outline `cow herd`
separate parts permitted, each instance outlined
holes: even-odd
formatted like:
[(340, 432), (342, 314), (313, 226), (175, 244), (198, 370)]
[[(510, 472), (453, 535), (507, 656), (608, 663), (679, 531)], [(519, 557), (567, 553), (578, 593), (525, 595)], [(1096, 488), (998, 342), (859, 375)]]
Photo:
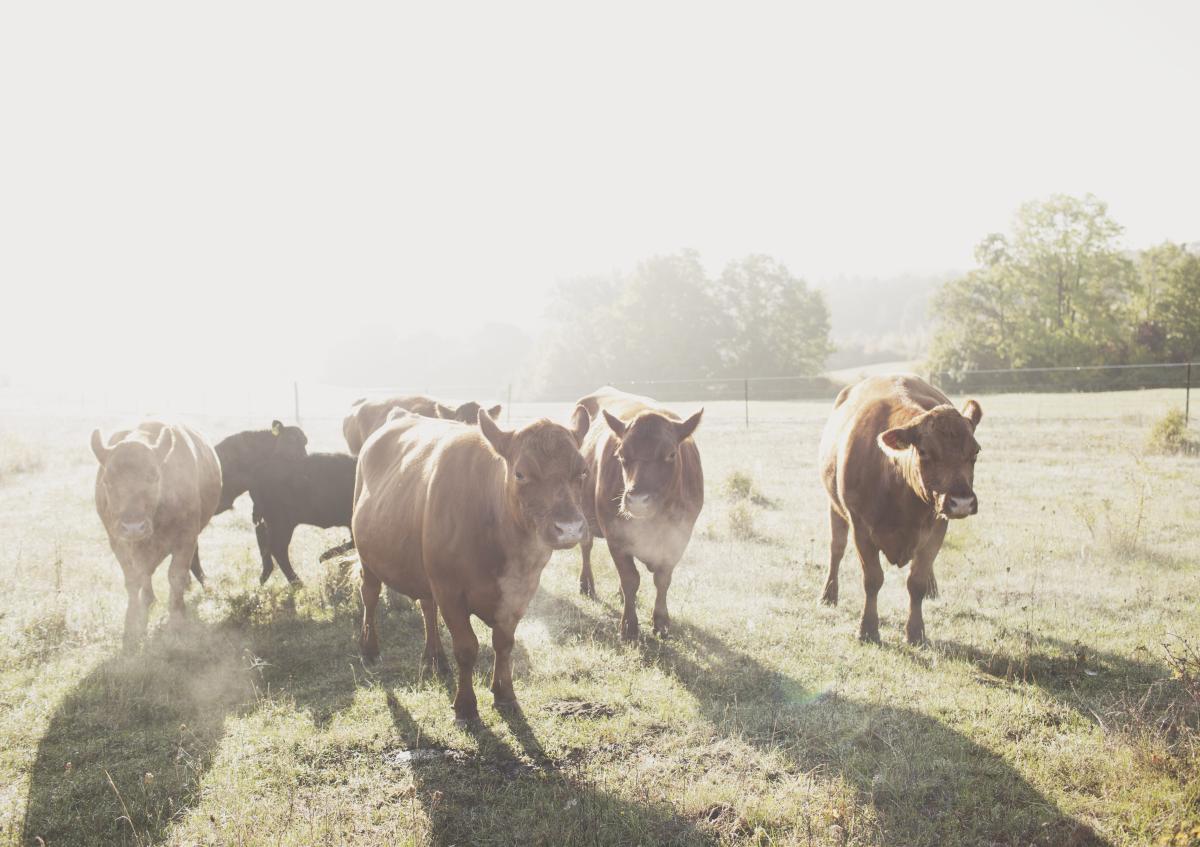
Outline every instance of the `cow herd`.
[[(494, 653), (492, 690), (497, 708), (516, 704), (510, 663), (515, 634), (553, 550), (582, 547), (580, 591), (595, 597), (590, 555), (595, 537), (605, 538), (618, 573), (624, 606), (619, 626), (624, 639), (640, 636), (636, 602), (641, 562), (654, 581), (653, 632), (665, 638), (670, 630), (667, 592), (703, 505), (703, 470), (694, 436), (703, 410), (684, 419), (652, 400), (606, 387), (577, 401), (567, 426), (544, 418), (512, 431), (499, 427), (499, 405), (486, 410), (473, 402), (454, 407), (421, 395), (356, 401), (343, 423), (349, 453), (309, 453), (303, 430), (274, 421), (269, 429), (235, 433), (212, 447), (190, 427), (150, 420), (105, 438), (93, 431), (91, 447), (98, 460), (95, 504), (123, 573), (128, 598), (124, 634), (126, 650), (134, 648), (146, 631), (154, 571), (169, 556), (169, 624), (182, 620), (189, 573), (204, 584), (197, 537), (214, 514), (231, 508), (236, 498), (249, 492), (264, 583), (277, 565), (289, 581), (299, 581), (287, 551), (296, 526), (349, 527), (361, 567), (363, 615), (358, 647), (372, 661), (381, 651), (375, 611), (384, 585), (419, 601), (425, 624), (425, 663), (446, 667), (438, 616), (445, 622), (459, 673), (453, 708), (459, 721), (479, 716), (472, 680), (479, 647), (470, 619), (475, 615), (491, 628)], [(933, 565), (949, 521), (978, 511), (972, 484), (981, 408), (972, 400), (959, 412), (941, 392), (914, 376), (869, 378), (840, 392), (819, 446), (819, 469), (829, 498), (830, 564), (822, 601), (837, 603), (839, 562), (852, 535), (863, 569), (866, 596), (859, 637), (879, 641), (876, 598), (883, 581), (880, 554), (899, 567), (910, 563), (908, 642), (924, 642), (922, 600), (937, 593)]]

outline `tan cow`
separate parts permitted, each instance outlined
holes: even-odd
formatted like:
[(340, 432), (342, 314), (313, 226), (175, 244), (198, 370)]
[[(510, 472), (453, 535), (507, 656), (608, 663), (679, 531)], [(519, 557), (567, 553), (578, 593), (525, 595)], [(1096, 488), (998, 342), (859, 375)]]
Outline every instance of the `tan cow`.
[(640, 560), (653, 575), (657, 595), (652, 618), (654, 633), (666, 637), (670, 623), (666, 600), (674, 569), (682, 557), (703, 504), (703, 474), (699, 451), (691, 436), (701, 421), (702, 409), (685, 420), (647, 398), (605, 387), (578, 402), (595, 419), (582, 449), (592, 476), (583, 500), (590, 531), (582, 543), (581, 592), (595, 597), (590, 555), (594, 536), (605, 537), (619, 575), (624, 606), (620, 627), (623, 638), (634, 639), (640, 635), (635, 601), (640, 579), (635, 559)]
[(975, 515), (979, 505), (973, 489), (974, 465), (980, 448), (974, 434), (983, 414), (979, 403), (970, 399), (959, 412), (941, 392), (916, 376), (877, 376), (841, 390), (825, 428), (819, 450), (819, 470), (830, 500), (830, 564), (822, 601), (833, 606), (838, 602), (838, 567), (852, 532), (862, 566), (866, 599), (860, 627), (860, 639), (879, 643), (877, 595), (883, 581), (880, 552), (896, 567), (912, 563), (907, 583), (911, 603), (906, 633), (909, 644), (925, 642), (922, 600), (937, 593), (933, 564), (943, 542), (949, 521)]
[(203, 437), (188, 427), (146, 420), (135, 429), (115, 432), (106, 444), (98, 429), (93, 432), (90, 446), (100, 464), (95, 485), (95, 506), (107, 533), (111, 547), (122, 568), (128, 600), (124, 631), (125, 647), (131, 649), (146, 631), (149, 607), (154, 601), (151, 576), (166, 556), (171, 556), (168, 574), (170, 589), (169, 615), (177, 623), (184, 615), (184, 596), (190, 568), (200, 577), (197, 537), (217, 510), (221, 495), (222, 477), (217, 455)]
[(577, 408), (572, 430), (544, 419), (513, 432), (501, 430), (486, 412), (479, 413), (477, 427), (404, 413), (386, 423), (362, 446), (356, 479), (352, 531), (362, 566), (363, 622), (359, 647), (366, 659), (379, 656), (376, 610), (382, 583), (420, 602), (425, 621), (425, 661), (437, 666), (444, 658), (437, 621), (439, 607), (451, 635), (459, 677), (453, 706), (458, 720), (473, 720), (479, 715), (471, 679), (479, 647), (469, 619), (473, 614), (491, 627), (495, 659), (491, 688), (497, 708), (516, 703), (510, 666), (515, 629), (539, 584), (540, 575), (553, 550), (576, 546), (586, 531), (580, 503), (586, 467), (578, 449), (589, 424), (587, 413)]
[[(378, 400), (368, 400), (364, 398), (355, 401), (350, 412), (343, 420), (343, 433), (351, 453), (357, 455), (370, 435), (384, 424), (390, 410), (399, 408), (425, 417), (459, 421), (472, 424), (476, 422), (481, 407), (472, 400), (457, 407), (448, 406), (433, 398), (422, 395), (405, 395)], [(496, 405), (486, 411), (493, 421), (499, 417), (501, 406)]]

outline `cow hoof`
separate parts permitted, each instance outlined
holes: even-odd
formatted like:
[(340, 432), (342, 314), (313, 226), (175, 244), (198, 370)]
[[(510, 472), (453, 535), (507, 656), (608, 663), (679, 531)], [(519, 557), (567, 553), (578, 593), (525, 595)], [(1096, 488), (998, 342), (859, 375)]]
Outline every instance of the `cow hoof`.
[(480, 726), (481, 722), (477, 707), (473, 702), (469, 707), (455, 707), (455, 725), (460, 728), (474, 728)]
[(360, 654), (365, 664), (374, 664), (378, 662), (380, 657), (380, 649), (376, 646), (360, 645)]
[(820, 601), (823, 605), (830, 606), (838, 606), (838, 592), (836, 588), (831, 588), (827, 587), (821, 596)]
[(272, 572), (268, 571), (260, 574), (260, 585), (265, 585), (269, 578)]
[(906, 633), (907, 643), (912, 646), (917, 647), (927, 647), (929, 644), (923, 629), (914, 632), (910, 630)]
[(653, 623), (653, 634), (663, 639), (669, 639), (669, 621), (665, 620), (655, 620)]
[(595, 601), (597, 597), (593, 583), (580, 581), (580, 592), (582, 596)]
[(859, 639), (861, 642), (876, 645), (880, 645), (882, 642), (878, 630), (870, 631), (860, 630)]
[(503, 697), (505, 698), (495, 697), (493, 704), (494, 708), (498, 711), (511, 714), (520, 712), (520, 708), (518, 700), (514, 697)]

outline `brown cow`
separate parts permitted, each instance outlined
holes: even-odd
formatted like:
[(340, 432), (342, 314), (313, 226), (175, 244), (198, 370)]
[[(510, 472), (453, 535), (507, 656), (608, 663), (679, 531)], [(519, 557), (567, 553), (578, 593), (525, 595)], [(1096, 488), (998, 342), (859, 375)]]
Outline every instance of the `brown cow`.
[[(350, 412), (343, 420), (343, 433), (351, 453), (357, 455), (370, 435), (383, 425), (390, 410), (398, 408), (426, 417), (453, 420), (472, 424), (476, 422), (481, 407), (472, 400), (457, 407), (448, 406), (433, 398), (422, 395), (406, 395), (371, 401), (364, 398), (355, 401)], [(494, 421), (499, 417), (501, 406), (495, 405), (486, 411)]]
[(135, 429), (113, 433), (106, 445), (98, 429), (91, 436), (91, 449), (100, 463), (95, 484), (95, 506), (109, 537), (111, 547), (122, 568), (128, 599), (124, 635), (127, 650), (146, 632), (149, 606), (153, 603), (152, 574), (167, 555), (171, 556), (168, 574), (170, 589), (169, 619), (178, 623), (184, 615), (184, 596), (190, 568), (199, 574), (198, 536), (218, 508), (222, 486), (221, 470), (215, 451), (196, 431), (184, 426), (146, 420)]
[(594, 582), (590, 559), (594, 536), (605, 537), (620, 578), (624, 608), (619, 630), (624, 638), (635, 639), (639, 633), (635, 597), (640, 582), (635, 557), (652, 573), (657, 593), (652, 617), (654, 633), (667, 636), (670, 624), (666, 600), (674, 568), (681, 559), (703, 505), (703, 473), (698, 448), (691, 437), (700, 422), (703, 408), (684, 421), (652, 400), (605, 387), (578, 402), (594, 419), (602, 416), (607, 426), (593, 425), (582, 448), (593, 480), (585, 489), (584, 505), (591, 533), (582, 541), (581, 593), (595, 597)]
[(925, 640), (921, 601), (938, 593), (932, 565), (944, 539), (949, 519), (962, 519), (977, 512), (978, 502), (972, 487), (975, 462), (980, 446), (973, 435), (983, 415), (979, 403), (969, 399), (960, 413), (943, 393), (915, 376), (877, 376), (841, 390), (824, 431), (819, 452), (819, 469), (830, 500), (830, 564), (822, 602), (835, 606), (838, 598), (838, 569), (851, 531), (862, 566), (866, 599), (860, 627), (860, 639), (879, 643), (877, 595), (883, 581), (880, 552), (897, 567), (913, 562), (907, 581), (911, 605), (906, 631), (908, 643), (919, 644)]
[(479, 648), (469, 617), (475, 614), (492, 628), (495, 659), (491, 688), (497, 708), (515, 704), (510, 662), (515, 629), (539, 584), (540, 575), (553, 550), (575, 547), (587, 531), (580, 504), (586, 467), (578, 449), (590, 423), (586, 412), (577, 408), (572, 430), (544, 419), (536, 421), (515, 432), (500, 430), (486, 412), (479, 413), (478, 428), (407, 414), (387, 422), (362, 446), (356, 479), (352, 531), (362, 566), (363, 622), (359, 649), (368, 660), (379, 656), (375, 611), (382, 583), (421, 602), (426, 634), (424, 660), (437, 666), (444, 658), (437, 622), (438, 608), (451, 634), (459, 678), (453, 706), (458, 720), (472, 720), (479, 715), (471, 679)]

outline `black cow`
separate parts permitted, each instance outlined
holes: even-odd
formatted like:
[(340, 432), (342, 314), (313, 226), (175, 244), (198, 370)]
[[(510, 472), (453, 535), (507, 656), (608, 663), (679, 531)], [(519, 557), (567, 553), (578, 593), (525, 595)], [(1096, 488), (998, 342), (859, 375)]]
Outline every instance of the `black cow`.
[(299, 582), (288, 555), (289, 544), (296, 527), (302, 524), (325, 528), (337, 526), (350, 527), (356, 459), (348, 454), (306, 452), (307, 438), (298, 427), (286, 427), (276, 420), (270, 430), (238, 433), (224, 440), (216, 447), (224, 471), (226, 460), (231, 464), (233, 481), (222, 493), (222, 506), (226, 508), (245, 490), (251, 495), (256, 535), (262, 560), (261, 581), (265, 583), (277, 562), (289, 582)]

